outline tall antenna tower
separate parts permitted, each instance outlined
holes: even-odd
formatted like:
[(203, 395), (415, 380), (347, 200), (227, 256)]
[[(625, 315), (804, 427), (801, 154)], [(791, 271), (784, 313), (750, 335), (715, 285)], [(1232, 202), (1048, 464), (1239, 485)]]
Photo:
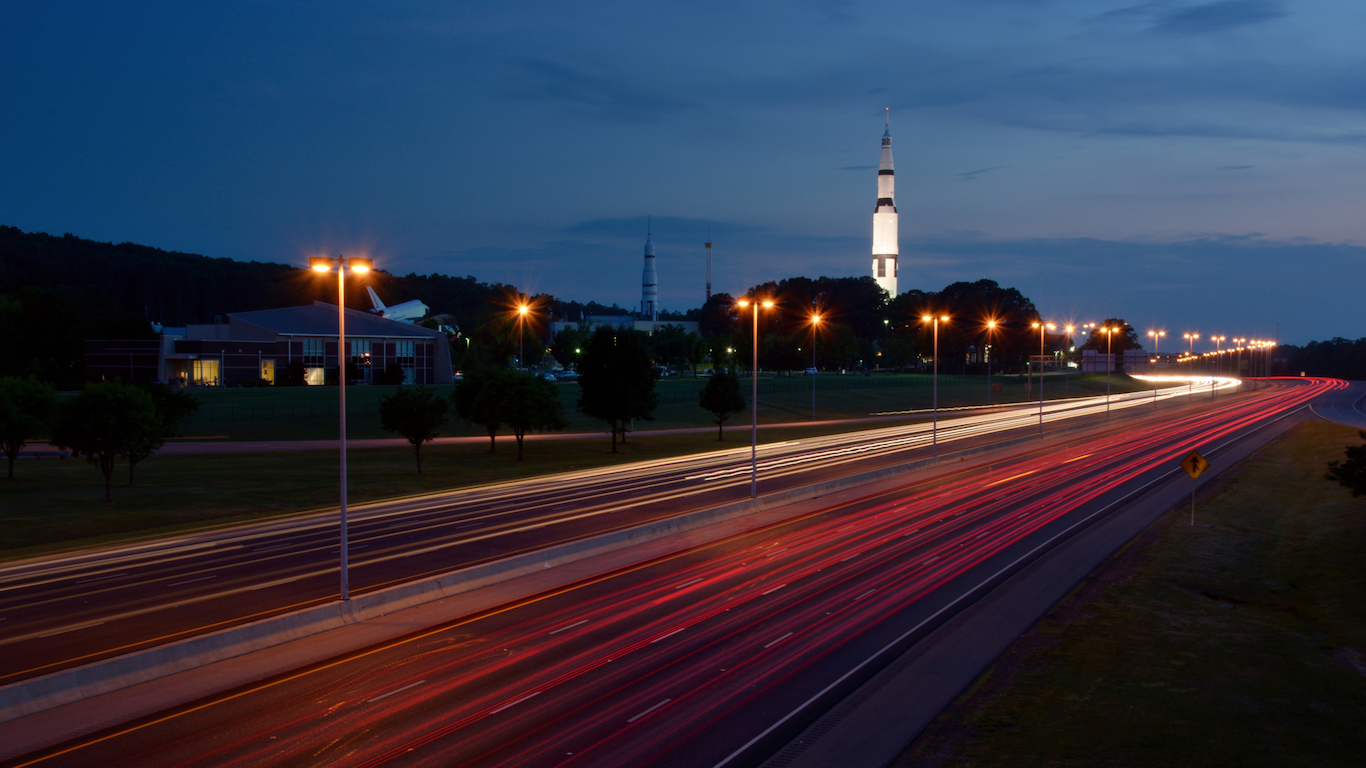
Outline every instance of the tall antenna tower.
[(713, 243), (711, 239), (711, 234), (709, 228), (708, 239), (705, 243), (706, 252), (705, 275), (705, 299), (709, 300), (712, 293), (712, 267)]

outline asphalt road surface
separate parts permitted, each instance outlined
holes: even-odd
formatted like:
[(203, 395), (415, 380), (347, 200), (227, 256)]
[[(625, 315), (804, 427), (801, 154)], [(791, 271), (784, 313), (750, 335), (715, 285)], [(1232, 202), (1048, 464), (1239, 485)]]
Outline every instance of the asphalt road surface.
[(737, 766), (756, 765), (968, 597), (1075, 527), (1169, 470), (1185, 453), (1234, 439), (1342, 384), (1305, 380), (1209, 400), (1086, 434), (1066, 435), (1005, 452), (989, 471), (948, 469), (879, 495), (824, 508), (781, 524), (619, 571), (161, 713), (21, 759), (19, 765), (169, 766), (174, 765), (448, 765)]
[[(20, 560), (0, 565), (0, 685), (330, 601), (338, 598), (338, 524), (335, 510), (133, 544)], [(750, 448), (744, 448), (532, 479), (351, 508), (350, 515), (350, 578), (354, 595), (748, 496)], [(940, 418), (937, 433), (926, 423), (760, 445), (760, 494), (928, 457), (935, 441), (947, 452), (1038, 430), (1037, 404)], [(1206, 386), (1172, 388), (1156, 393), (1168, 406), (1161, 409), (1148, 392), (1112, 397), (1109, 407), (1115, 420), (1163, 418), (1210, 395)], [(1045, 403), (1045, 426), (1055, 428), (1100, 421), (1106, 412), (1104, 397)]]

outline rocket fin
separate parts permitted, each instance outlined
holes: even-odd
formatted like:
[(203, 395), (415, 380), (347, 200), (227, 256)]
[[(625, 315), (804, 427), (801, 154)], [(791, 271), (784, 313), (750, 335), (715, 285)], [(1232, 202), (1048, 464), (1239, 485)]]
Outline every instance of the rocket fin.
[(387, 308), (378, 296), (371, 286), (366, 286), (366, 289), (372, 302), (375, 311), (381, 312)]

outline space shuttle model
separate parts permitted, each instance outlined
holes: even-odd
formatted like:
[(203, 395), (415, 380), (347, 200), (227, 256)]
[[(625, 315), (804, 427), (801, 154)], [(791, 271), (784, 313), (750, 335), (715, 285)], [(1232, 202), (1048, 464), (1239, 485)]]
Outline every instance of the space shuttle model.
[(881, 149), (878, 177), (878, 195), (873, 219), (872, 274), (878, 284), (893, 298), (897, 295), (897, 279), (899, 250), (898, 239), (898, 216), (894, 196), (894, 174), (888, 109)]
[(365, 287), (373, 304), (372, 312), (386, 319), (404, 322), (413, 323), (424, 318), (429, 313), (429, 307), (418, 299), (391, 306), (385, 306), (371, 286)]

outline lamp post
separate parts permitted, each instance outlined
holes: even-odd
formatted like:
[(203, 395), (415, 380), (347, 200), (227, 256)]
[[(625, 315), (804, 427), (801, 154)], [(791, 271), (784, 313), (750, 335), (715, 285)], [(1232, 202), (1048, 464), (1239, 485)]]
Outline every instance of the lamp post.
[[(984, 346), (984, 356), (986, 364), (987, 392), (987, 406), (991, 405), (991, 375), (990, 360), (991, 344), (989, 343)], [(987, 321), (986, 327), (988, 342), (992, 341), (997, 325), (997, 321), (993, 319)]]
[(757, 498), (757, 344), (758, 340), (757, 327), (758, 310), (761, 304), (765, 308), (773, 307), (773, 302), (768, 300), (761, 301), (757, 299), (751, 300), (742, 299), (737, 303), (740, 308), (752, 307), (753, 323), (752, 367), (751, 371), (752, 387), (752, 394), (751, 399), (752, 413), (751, 478), (751, 498)]
[(1045, 323), (1041, 321), (1032, 325), (1040, 329), (1040, 351), (1039, 360), (1040, 364), (1039, 369), (1040, 373), (1039, 390), (1039, 429), (1041, 435), (1043, 431), (1043, 410), (1044, 406), (1043, 377), (1044, 369), (1043, 365), (1045, 338), (1046, 329), (1051, 329), (1055, 327), (1052, 323)]
[(1070, 398), (1070, 352), (1075, 350), (1071, 337), (1075, 329), (1073, 325), (1067, 325), (1065, 329), (1067, 336), (1066, 344), (1070, 349), (1062, 351), (1065, 387), (1065, 398)]
[(338, 340), (340, 468), (340, 529), (339, 542), (340, 600), (349, 601), (348, 527), (347, 504), (347, 444), (345, 382), (346, 378), (345, 303), (345, 273), (348, 268), (359, 275), (367, 272), (374, 266), (370, 258), (352, 257), (348, 258), (340, 255), (334, 259), (330, 257), (310, 257), (309, 268), (321, 273), (330, 272), (335, 266), (338, 276)]
[(811, 417), (813, 421), (816, 420), (816, 343), (817, 327), (823, 318), (818, 314), (812, 314), (811, 318), (812, 338), (812, 404)]
[[(1160, 339), (1166, 335), (1164, 330), (1151, 330), (1146, 334), (1153, 339), (1154, 347), (1154, 369), (1160, 362)], [(1154, 380), (1154, 407), (1157, 408), (1157, 393), (1158, 385), (1156, 380)]]
[(933, 323), (933, 357), (932, 380), (932, 402), (933, 406), (932, 429), (932, 456), (937, 457), (937, 364), (938, 360), (937, 349), (937, 334), (938, 326), (941, 321), (946, 322), (950, 319), (947, 315), (940, 316), (923, 315), (921, 321)]
[(1120, 329), (1117, 328), (1104, 327), (1097, 330), (1106, 334), (1107, 338), (1107, 351), (1106, 380), (1107, 384), (1106, 403), (1106, 415), (1108, 420), (1110, 412), (1111, 388), (1111, 371), (1113, 367), (1112, 346), (1113, 334)]
[(518, 368), (519, 370), (525, 367), (523, 355), (524, 351), (523, 339), (524, 324), (529, 311), (529, 306), (523, 301), (518, 307), (519, 345)]

